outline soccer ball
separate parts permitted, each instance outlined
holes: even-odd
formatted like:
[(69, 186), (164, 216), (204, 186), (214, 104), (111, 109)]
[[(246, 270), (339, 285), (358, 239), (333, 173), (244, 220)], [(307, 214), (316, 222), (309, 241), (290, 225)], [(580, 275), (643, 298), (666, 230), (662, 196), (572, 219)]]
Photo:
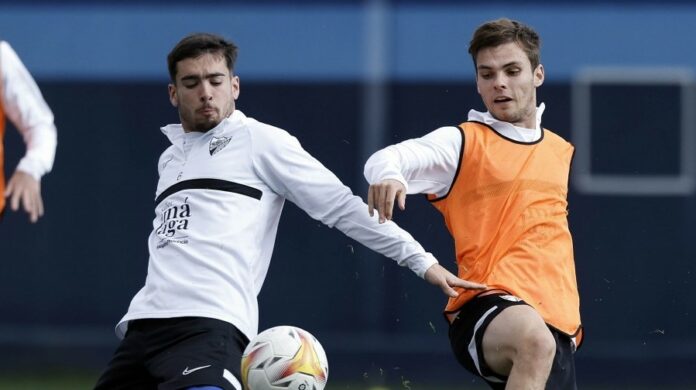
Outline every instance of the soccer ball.
[(326, 355), (322, 347), (315, 337), (305, 330), (291, 326), (278, 326), (266, 330), (257, 335), (244, 350), (241, 365), (242, 378), (245, 390), (323, 390), (328, 378), (328, 363)]

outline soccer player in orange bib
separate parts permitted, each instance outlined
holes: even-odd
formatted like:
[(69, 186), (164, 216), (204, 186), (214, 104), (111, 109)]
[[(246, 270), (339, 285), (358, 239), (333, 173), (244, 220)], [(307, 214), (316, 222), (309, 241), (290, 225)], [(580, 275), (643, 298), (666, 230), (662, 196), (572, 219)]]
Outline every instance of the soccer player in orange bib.
[(500, 19), (482, 24), (474, 33), (469, 49), (475, 66), (477, 89), (488, 112), (469, 111), (467, 121), (457, 126), (442, 127), (420, 138), (408, 140), (378, 151), (366, 163), (365, 176), (369, 183), (368, 206), (371, 216), (377, 209), (380, 221), (390, 220), (395, 202), (404, 210), (406, 194), (425, 193), (432, 204), (441, 213), (454, 240), (458, 275), (462, 279), (487, 285), (486, 291), (459, 289), (459, 296), (449, 299), (444, 314), (450, 324), (449, 337), (455, 356), (465, 368), (484, 379), (493, 389), (576, 389), (573, 353), (583, 340), (572, 244), (567, 218), (567, 199), (569, 172), (574, 148), (570, 143), (540, 125), (545, 104), (537, 105), (536, 90), (544, 82), (544, 69), (540, 62), (540, 38), (533, 29), (517, 21)]
[[(27, 212), (32, 223), (37, 221), (44, 214), (44, 209), (40, 186), (40, 178), (51, 170), (54, 160), (57, 139), (53, 113), (48, 106), (34, 80), (11, 46), (5, 41), (0, 41), (0, 195), (0, 217), (4, 211), (6, 199), (10, 208), (15, 211), (21, 208)], [(5, 125), (5, 119), (9, 119), (21, 134), (27, 147), (26, 154), (20, 161), (5, 187), (3, 171), (4, 160), (3, 141)]]

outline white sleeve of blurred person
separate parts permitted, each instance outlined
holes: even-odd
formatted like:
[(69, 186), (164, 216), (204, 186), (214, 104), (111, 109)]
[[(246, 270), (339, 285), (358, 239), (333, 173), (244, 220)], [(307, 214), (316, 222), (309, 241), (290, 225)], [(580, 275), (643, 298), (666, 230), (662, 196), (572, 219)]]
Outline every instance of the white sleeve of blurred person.
[(389, 180), (395, 180), (401, 183), (408, 194), (433, 194), (437, 196), (443, 196), (448, 192), (453, 180), (460, 162), (460, 152), (463, 145), (463, 135), (457, 127), (450, 126), (439, 128), (419, 138), (410, 139), (375, 152), (367, 161), (364, 168), (364, 176), (371, 186)]
[(395, 260), (399, 265), (408, 267), (420, 277), (439, 287), (449, 296), (457, 296), (456, 291), (451, 287), (481, 288), (477, 285), (461, 280), (439, 265), (434, 256), (428, 252), (408, 233), (392, 222), (380, 224), (377, 219), (369, 216), (366, 212), (367, 205), (346, 186), (329, 170), (302, 148), (298, 140), (283, 131), (254, 131), (252, 146), (256, 171), (272, 189), (297, 205), (313, 218), (322, 222), (330, 227), (335, 227), (350, 237), (371, 249)]
[(38, 181), (52, 169), (57, 142), (57, 134), (53, 114), (44, 99), (35, 81), (10, 45), (4, 41), (0, 41), (0, 74), (2, 78), (1, 94), (2, 106), (8, 119), (12, 122), (21, 134), (26, 145), (26, 153), (17, 166), (17, 171), (25, 172)]

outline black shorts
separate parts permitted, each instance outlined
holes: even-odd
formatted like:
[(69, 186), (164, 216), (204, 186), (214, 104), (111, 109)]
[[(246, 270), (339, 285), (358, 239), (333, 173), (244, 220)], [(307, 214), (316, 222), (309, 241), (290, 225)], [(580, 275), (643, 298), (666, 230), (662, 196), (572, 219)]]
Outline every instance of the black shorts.
[(205, 385), (216, 386), (226, 390), (241, 390), (240, 368), (242, 353), (249, 341), (236, 327), (229, 323), (215, 319), (196, 317), (183, 317), (163, 319), (146, 319), (130, 321), (127, 332), (113, 356), (105, 371), (98, 380), (95, 390), (143, 390), (148, 389), (173, 390)]
[[(527, 305), (527, 303), (509, 295), (501, 294), (492, 294), (475, 298), (463, 305), (459, 314), (449, 327), (449, 336), (452, 349), (458, 361), (469, 371), (485, 380), (494, 389), (504, 389), (507, 378), (494, 373), (485, 363), (482, 344), (485, 331), (492, 320), (506, 308), (515, 305)], [(550, 375), (545, 389), (562, 390), (573, 390), (577, 389), (575, 373), (575, 366), (573, 354), (575, 349), (570, 337), (550, 327), (549, 328), (556, 342), (556, 352)]]

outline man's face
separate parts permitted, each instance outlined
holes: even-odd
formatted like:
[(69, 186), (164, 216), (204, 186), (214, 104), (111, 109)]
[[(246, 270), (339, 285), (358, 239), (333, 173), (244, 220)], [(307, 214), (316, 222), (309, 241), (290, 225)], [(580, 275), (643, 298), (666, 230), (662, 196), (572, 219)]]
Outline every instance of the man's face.
[(544, 71), (541, 63), (532, 71), (530, 61), (520, 46), (515, 41), (497, 46), (485, 48), (479, 51), (476, 58), (477, 70), (477, 89), (488, 111), (498, 120), (509, 122), (520, 127), (531, 128), (536, 128), (536, 88), (542, 84), (544, 79)]
[(239, 95), (239, 77), (231, 75), (226, 63), (225, 58), (221, 55), (207, 53), (195, 58), (188, 58), (177, 63), (177, 71), (175, 83), (169, 85), (169, 93), (171, 104), (178, 108), (180, 119), (183, 127), (186, 132), (198, 131), (205, 132), (216, 126), (225, 118), (231, 115), (235, 108), (235, 101)]

